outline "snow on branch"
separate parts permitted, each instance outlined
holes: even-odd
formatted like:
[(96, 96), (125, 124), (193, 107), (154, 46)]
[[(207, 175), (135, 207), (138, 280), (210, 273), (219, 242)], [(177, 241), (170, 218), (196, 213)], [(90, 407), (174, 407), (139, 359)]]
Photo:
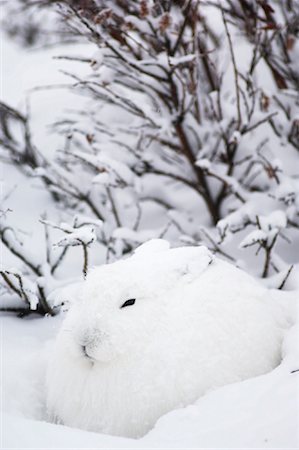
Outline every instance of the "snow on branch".
[(65, 223), (62, 223), (58, 225), (50, 221), (44, 220), (42, 218), (41, 222), (45, 225), (61, 231), (64, 233), (64, 237), (54, 244), (52, 245), (64, 248), (64, 250), (70, 247), (82, 246), (83, 252), (83, 275), (85, 279), (88, 271), (88, 247), (97, 240), (95, 229), (98, 226), (102, 226), (102, 221), (89, 220), (88, 218), (83, 218), (79, 216), (75, 216), (73, 222), (72, 226)]

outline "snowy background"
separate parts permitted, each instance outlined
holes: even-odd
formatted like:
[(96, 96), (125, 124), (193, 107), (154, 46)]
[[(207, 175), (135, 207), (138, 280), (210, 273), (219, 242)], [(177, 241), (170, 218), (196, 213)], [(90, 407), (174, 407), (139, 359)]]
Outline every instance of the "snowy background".
[[(219, 256), (245, 269), (269, 288), (282, 288), (295, 305), (299, 297), (299, 195), (298, 2), (276, 1), (271, 8), (267, 2), (254, 2), (261, 20), (250, 40), (242, 32), (242, 16), (230, 15), (229, 6), (239, 2), (224, 2), (227, 23), (212, 2), (205, 2), (204, 16), (211, 34), (193, 54), (188, 46), (168, 60), (163, 49), (152, 58), (141, 49), (141, 64), (133, 70), (111, 57), (111, 49), (91, 39), (78, 17), (69, 18), (74, 34), (69, 35), (61, 24), (61, 16), (51, 9), (33, 9), (29, 14), (21, 1), (17, 0), (1, 5), (3, 26), (1, 37), (1, 223), (1, 318), (1, 448), (299, 448), (299, 396), (299, 330), (296, 324), (285, 336), (282, 363), (271, 373), (212, 391), (188, 407), (171, 412), (160, 419), (153, 430), (140, 440), (109, 437), (46, 422), (44, 379), (48, 355), (69, 303), (76, 298), (78, 287), (90, 267), (112, 261), (128, 254), (141, 243), (156, 237), (166, 238), (175, 246), (205, 244)], [(158, 97), (152, 101), (153, 88), (167, 95), (167, 85), (139, 75), (138, 67), (149, 68), (155, 76), (170, 70), (177, 74), (178, 105), (169, 111)], [(152, 23), (164, 38), (166, 32), (171, 44), (176, 40), (175, 25), (182, 23), (182, 16), (175, 7), (170, 18), (158, 12)], [(215, 73), (214, 86), (210, 87), (200, 58), (195, 79), (200, 91), (190, 85), (189, 63), (207, 50), (209, 61)], [(148, 12), (140, 11), (144, 21), (132, 13), (124, 30), (145, 45), (147, 29), (145, 23)], [(213, 199), (224, 191), (222, 202), (214, 217), (197, 183), (197, 168), (203, 173)], [(182, 152), (177, 125), (183, 110), (187, 137), (195, 148), (192, 168)], [(29, 43), (27, 30), (35, 22), (43, 31)], [(230, 38), (239, 74), (237, 78), (240, 88), (237, 92)], [(28, 132), (34, 159), (28, 157)], [(255, 49), (260, 58), (253, 64)], [(196, 96), (201, 109), (197, 117)], [(285, 43), (284, 52), (279, 46), (283, 38)], [(153, 2), (136, 2), (142, 6)], [(129, 54), (119, 46), (126, 58)]]

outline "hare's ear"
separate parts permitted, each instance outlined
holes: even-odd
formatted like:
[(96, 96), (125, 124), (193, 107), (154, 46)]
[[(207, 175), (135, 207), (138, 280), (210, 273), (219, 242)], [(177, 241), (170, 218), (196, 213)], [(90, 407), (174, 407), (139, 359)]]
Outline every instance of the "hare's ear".
[(169, 242), (163, 239), (152, 239), (140, 245), (134, 252), (134, 255), (138, 257), (142, 257), (166, 251), (170, 248), (170, 246)]
[(207, 248), (203, 247), (199, 247), (197, 256), (197, 258), (195, 254), (191, 260), (187, 261), (181, 269), (180, 272), (183, 277), (187, 282), (191, 282), (197, 278), (212, 264), (214, 260), (214, 256), (212, 254)]

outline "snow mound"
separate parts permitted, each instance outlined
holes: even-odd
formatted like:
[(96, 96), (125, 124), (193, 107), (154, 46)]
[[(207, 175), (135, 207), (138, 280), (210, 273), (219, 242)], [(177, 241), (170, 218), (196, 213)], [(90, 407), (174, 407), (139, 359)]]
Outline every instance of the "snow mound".
[(58, 336), (49, 365), (47, 380), (47, 406), (51, 420), (78, 428), (120, 436), (140, 437), (150, 430), (162, 415), (172, 410), (195, 402), (200, 396), (217, 387), (266, 373), (277, 366), (281, 359), (281, 344), (284, 330), (289, 324), (288, 317), (282, 304), (255, 280), (244, 272), (229, 264), (216, 258), (204, 247), (185, 247), (169, 249), (168, 244), (160, 240), (154, 240), (142, 245), (133, 256), (121, 261), (95, 268), (88, 277), (83, 288), (83, 299), (71, 308)]

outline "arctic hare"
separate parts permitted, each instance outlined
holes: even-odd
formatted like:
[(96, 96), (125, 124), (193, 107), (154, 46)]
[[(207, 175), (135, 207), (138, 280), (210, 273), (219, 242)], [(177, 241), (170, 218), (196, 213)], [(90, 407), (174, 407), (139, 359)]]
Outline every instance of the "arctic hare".
[(130, 258), (96, 268), (88, 275), (83, 291), (83, 299), (71, 308), (58, 335), (47, 375), (47, 406), (52, 419), (70, 426), (116, 435), (135, 437), (143, 436), (165, 412), (191, 403), (212, 388), (265, 373), (277, 365), (280, 360), (280, 347), (284, 324), (279, 322), (278, 316), (269, 302), (269, 293), (247, 274), (230, 264), (216, 258), (204, 247), (187, 247), (171, 249), (166, 241), (154, 240), (142, 245)]

